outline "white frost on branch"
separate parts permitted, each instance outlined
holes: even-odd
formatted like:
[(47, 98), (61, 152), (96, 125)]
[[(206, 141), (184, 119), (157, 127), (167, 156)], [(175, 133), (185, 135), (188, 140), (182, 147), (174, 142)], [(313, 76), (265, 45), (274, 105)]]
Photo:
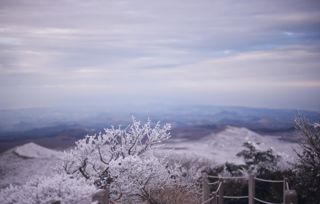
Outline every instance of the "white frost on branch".
[(188, 191), (194, 191), (194, 176), (199, 175), (188, 171), (188, 168), (161, 155), (155, 155), (154, 151), (156, 146), (170, 138), (170, 124), (160, 125), (160, 122), (154, 124), (149, 120), (143, 124), (133, 118), (132, 123), (122, 130), (122, 127), (106, 129), (102, 132), (98, 134), (87, 136), (83, 139), (78, 140), (75, 147), (68, 151), (64, 152), (61, 163), (55, 168), (56, 172), (49, 176), (43, 177), (36, 176), (31, 178), (29, 182), (21, 186), (11, 186), (0, 191), (0, 201), (6, 204), (13, 203), (50, 203), (55, 200), (64, 203), (90, 203), (91, 195), (99, 188), (109, 188), (112, 200), (118, 200), (122, 203), (142, 203), (147, 200), (150, 203), (159, 203), (157, 192), (162, 189), (172, 189), (179, 188)]
[(151, 189), (171, 185), (182, 185), (181, 171), (176, 165), (171, 165), (164, 159), (154, 155), (153, 147), (170, 138), (170, 134), (171, 124), (166, 124), (161, 126), (159, 122), (154, 124), (149, 120), (144, 124), (138, 121), (133, 118), (131, 124), (122, 130), (122, 127), (106, 129), (101, 133), (86, 137), (76, 142), (76, 147), (65, 154), (65, 161), (64, 168), (67, 173), (82, 177), (92, 181), (100, 188), (110, 187), (110, 191), (114, 199), (125, 199), (135, 197), (141, 200), (149, 200)]
[(2, 204), (6, 204), (17, 203), (22, 204), (45, 203), (51, 203), (55, 201), (59, 201), (63, 204), (82, 203), (91, 203), (91, 195), (96, 191), (96, 187), (84, 179), (79, 178), (75, 179), (63, 173), (62, 173), (49, 177), (45, 176), (37, 177), (33, 177), (25, 184), (20, 186), (12, 185), (0, 191), (0, 200)]

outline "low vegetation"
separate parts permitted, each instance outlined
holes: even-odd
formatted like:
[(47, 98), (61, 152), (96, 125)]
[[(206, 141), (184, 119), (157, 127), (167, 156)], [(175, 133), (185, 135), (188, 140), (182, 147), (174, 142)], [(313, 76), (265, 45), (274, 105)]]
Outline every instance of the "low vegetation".
[(313, 203), (315, 204), (320, 203), (320, 124), (316, 123), (309, 123), (306, 119), (302, 118), (297, 118), (296, 123), (297, 129), (301, 131), (303, 138), (301, 145), (302, 152), (297, 151), (298, 159), (294, 169), (295, 177), (295, 186), (298, 191), (301, 198), (301, 203)]
[[(63, 160), (55, 167), (56, 175), (51, 177), (31, 177), (30, 181), (21, 186), (10, 186), (0, 192), (0, 200), (4, 203), (51, 203), (57, 201), (64, 203), (90, 203), (91, 195), (98, 189), (110, 189), (110, 198), (121, 203), (178, 204), (201, 203), (201, 171), (205, 169), (211, 175), (234, 176), (241, 176), (255, 173), (257, 177), (269, 179), (277, 179), (288, 178), (291, 188), (298, 190), (300, 203), (316, 204), (320, 203), (320, 125), (311, 123), (299, 117), (296, 122), (297, 128), (301, 133), (303, 141), (301, 145), (301, 150), (297, 150), (298, 160), (290, 169), (281, 169), (279, 165), (280, 157), (272, 149), (264, 150), (258, 149), (255, 143), (247, 142), (243, 144), (243, 150), (236, 155), (243, 160), (245, 164), (226, 163), (222, 165), (209, 168), (207, 162), (176, 160), (165, 155), (155, 154), (156, 147), (170, 138), (170, 124), (163, 125), (149, 121), (143, 124), (133, 119), (131, 124), (125, 128), (114, 128), (106, 129), (101, 133), (89, 136), (76, 142), (76, 146), (72, 150), (65, 152)], [(256, 193), (258, 197), (273, 202), (282, 202), (282, 185), (256, 182)], [(225, 189), (225, 195), (248, 195), (247, 182), (237, 181), (226, 183)], [(242, 201), (228, 200), (228, 204), (235, 203), (247, 203), (246, 198)]]
[[(316, 123), (312, 123), (301, 117), (296, 119), (296, 128), (300, 132), (302, 142), (300, 144), (301, 148), (295, 151), (299, 159), (293, 164), (291, 164), (291, 168), (285, 169), (280, 168), (279, 165), (280, 156), (274, 153), (272, 149), (264, 151), (259, 150), (256, 148), (254, 143), (248, 142), (243, 144), (245, 149), (238, 153), (237, 156), (242, 157), (245, 163), (242, 165), (238, 165), (228, 162), (223, 165), (210, 169), (208, 173), (212, 175), (231, 176), (242, 176), (248, 174), (255, 174), (257, 177), (274, 180), (280, 180), (284, 178), (288, 178), (291, 188), (292, 189), (296, 189), (298, 194), (299, 203), (314, 204), (320, 204), (320, 125)], [(273, 202), (278, 203), (282, 202), (282, 184), (275, 184), (256, 182), (256, 193), (257, 197)], [(247, 182), (236, 181), (227, 183), (225, 189), (225, 195), (248, 195), (247, 187), (248, 189)], [(240, 201), (238, 200), (230, 200), (225, 203), (231, 204), (232, 203), (247, 203), (247, 200)]]

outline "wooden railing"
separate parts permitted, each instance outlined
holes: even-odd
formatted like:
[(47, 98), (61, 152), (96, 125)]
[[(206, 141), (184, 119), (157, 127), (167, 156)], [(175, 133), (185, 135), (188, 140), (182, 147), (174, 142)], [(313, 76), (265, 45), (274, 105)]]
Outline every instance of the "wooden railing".
[[(297, 195), (295, 191), (289, 189), (289, 185), (287, 179), (279, 180), (269, 180), (255, 177), (254, 175), (250, 175), (247, 177), (229, 177), (209, 176), (206, 172), (202, 172), (202, 204), (223, 204), (225, 199), (248, 199), (248, 204), (253, 204), (257, 201), (264, 204), (297, 204)], [(283, 199), (281, 203), (275, 203), (266, 201), (256, 197), (255, 190), (255, 181), (265, 182), (272, 183), (283, 183)], [(224, 184), (228, 180), (248, 180), (248, 195), (238, 196), (228, 196), (224, 195)], [(218, 184), (217, 190), (210, 192), (210, 185), (215, 185)], [(208, 178), (213, 178), (218, 179), (218, 181), (210, 183)]]
[[(295, 190), (290, 190), (288, 182), (286, 178), (282, 180), (269, 180), (255, 177), (254, 175), (250, 175), (247, 177), (243, 176), (239, 177), (229, 177), (211, 176), (206, 174), (208, 173), (204, 172), (202, 174), (202, 204), (223, 204), (225, 199), (247, 199), (249, 204), (255, 204), (255, 201), (265, 204), (297, 204), (297, 195)], [(283, 199), (281, 203), (275, 203), (266, 201), (256, 197), (255, 190), (255, 181), (271, 183), (283, 183)], [(244, 180), (248, 182), (248, 195), (234, 196), (230, 196), (224, 195), (224, 191), (225, 183), (229, 180)], [(116, 202), (109, 200), (109, 188), (105, 189), (101, 189), (92, 196), (92, 201), (96, 201), (96, 203), (101, 204), (112, 204)], [(211, 192), (209, 187), (213, 185), (217, 185), (216, 190)], [(209, 182), (209, 178), (214, 179), (219, 179), (214, 182)]]

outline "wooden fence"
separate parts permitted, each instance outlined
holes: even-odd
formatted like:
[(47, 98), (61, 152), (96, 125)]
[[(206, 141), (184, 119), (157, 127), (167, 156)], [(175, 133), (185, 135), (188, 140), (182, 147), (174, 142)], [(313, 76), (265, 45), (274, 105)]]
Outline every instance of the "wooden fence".
[[(249, 204), (255, 204), (255, 201), (265, 204), (297, 204), (297, 196), (296, 191), (289, 189), (289, 185), (287, 179), (279, 180), (270, 180), (258, 178), (253, 175), (249, 175), (248, 177), (229, 177), (209, 176), (206, 172), (202, 172), (202, 204), (223, 204), (225, 199), (247, 199)], [(283, 198), (281, 203), (274, 203), (263, 200), (256, 197), (255, 190), (255, 181), (265, 182), (272, 183), (283, 183)], [(224, 183), (228, 180), (248, 180), (248, 195), (238, 196), (228, 196), (224, 195)], [(216, 190), (210, 193), (210, 185), (216, 185), (218, 186)], [(210, 183), (208, 178), (213, 178), (218, 179), (218, 181)]]
[[(250, 175), (247, 177), (244, 176), (240, 177), (229, 177), (209, 176), (206, 172), (202, 172), (202, 204), (223, 204), (225, 199), (247, 199), (249, 204), (255, 204), (255, 202), (266, 204), (297, 204), (297, 196), (296, 191), (289, 189), (289, 185), (287, 179), (285, 178), (282, 180), (269, 180), (255, 177), (254, 175)], [(255, 190), (255, 181), (271, 183), (282, 183), (283, 187), (283, 198), (281, 203), (275, 203), (266, 201), (256, 197)], [(225, 182), (229, 180), (244, 180), (248, 182), (248, 195), (236, 196), (228, 196), (224, 195)], [(101, 204), (115, 204), (115, 202), (109, 200), (109, 188), (103, 189), (95, 193), (92, 197), (92, 201), (96, 201), (96, 203)], [(218, 186), (216, 190), (212, 192), (210, 190), (210, 185), (216, 185)], [(209, 182), (209, 178), (218, 179), (217, 181), (213, 182)]]

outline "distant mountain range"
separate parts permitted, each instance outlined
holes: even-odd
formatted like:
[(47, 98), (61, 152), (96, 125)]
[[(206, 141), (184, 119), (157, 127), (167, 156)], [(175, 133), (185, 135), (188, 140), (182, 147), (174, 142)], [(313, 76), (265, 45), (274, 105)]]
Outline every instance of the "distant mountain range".
[(122, 125), (124, 126), (130, 122), (132, 116), (134, 116), (139, 120), (146, 120), (149, 118), (153, 121), (159, 121), (171, 123), (173, 127), (172, 133), (173, 137), (178, 138), (198, 139), (214, 132), (222, 130), (225, 126), (244, 127), (263, 134), (284, 133), (290, 133), (289, 137), (294, 130), (294, 119), (300, 115), (312, 121), (320, 121), (320, 113), (309, 111), (255, 108), (237, 107), (209, 106), (169, 106), (151, 105), (142, 107), (132, 107), (125, 109), (100, 108), (98, 109), (92, 107), (44, 108), (21, 109), (9, 110), (0, 110), (0, 152), (17, 145), (20, 145), (26, 142), (32, 142), (36, 141), (45, 146), (53, 148), (59, 147), (64, 148), (73, 144), (75, 140), (79, 139), (87, 134), (92, 134), (100, 131), (113, 125), (117, 126)]

